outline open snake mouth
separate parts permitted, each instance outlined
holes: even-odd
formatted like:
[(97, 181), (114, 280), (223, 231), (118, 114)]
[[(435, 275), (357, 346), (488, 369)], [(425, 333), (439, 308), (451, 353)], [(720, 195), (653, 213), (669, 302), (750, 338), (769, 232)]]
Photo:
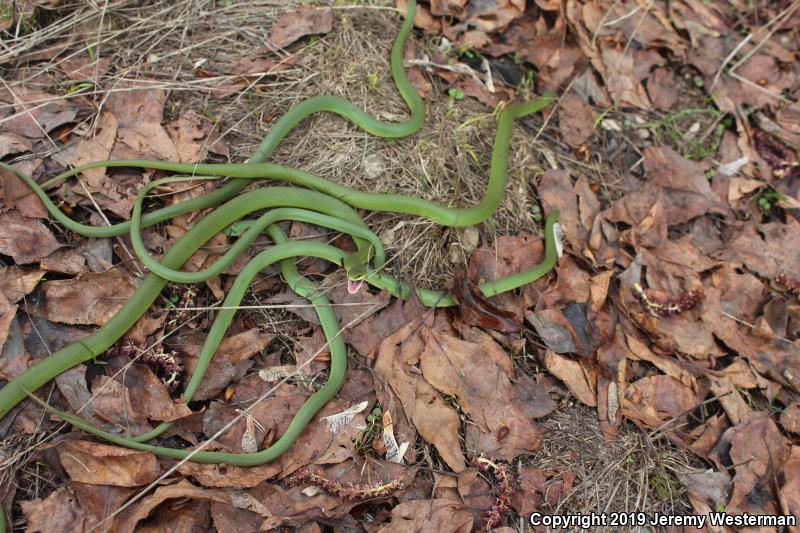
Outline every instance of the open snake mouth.
[(358, 280), (354, 280), (348, 279), (347, 282), (347, 289), (349, 294), (353, 295), (359, 292), (360, 289), (363, 284), (364, 280), (362, 279)]

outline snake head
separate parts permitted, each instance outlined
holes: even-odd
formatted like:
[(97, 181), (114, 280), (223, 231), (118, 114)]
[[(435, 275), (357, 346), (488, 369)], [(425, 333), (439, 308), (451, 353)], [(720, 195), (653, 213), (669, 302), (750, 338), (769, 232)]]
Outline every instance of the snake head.
[(367, 249), (357, 251), (349, 254), (343, 258), (342, 264), (346, 272), (347, 280), (347, 288), (349, 294), (356, 294), (360, 289), (367, 276), (367, 267), (370, 253)]

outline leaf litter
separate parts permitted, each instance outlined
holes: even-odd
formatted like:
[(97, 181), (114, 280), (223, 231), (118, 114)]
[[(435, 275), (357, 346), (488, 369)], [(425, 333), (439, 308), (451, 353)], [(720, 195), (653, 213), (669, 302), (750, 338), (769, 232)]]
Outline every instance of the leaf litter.
[[(316, 532), (324, 524), (369, 531), (503, 531), (533, 511), (631, 509), (623, 495), (610, 502), (577, 501), (575, 488), (607, 488), (644, 475), (649, 502), (635, 510), (707, 513), (722, 508), (731, 513), (798, 514), (798, 337), (800, 330), (798, 227), (798, 50), (791, 38), (800, 18), (796, 3), (759, 6), (744, 12), (735, 4), (585, 1), (492, 2), (424, 1), (415, 21), (427, 45), (406, 50), (413, 79), (434, 111), (447, 120), (462, 107), (481, 111), (549, 89), (559, 99), (522, 138), (538, 147), (531, 176), (513, 176), (515, 186), (536, 190), (538, 216), (558, 207), (567, 250), (553, 274), (515, 293), (483, 300), (474, 285), (531, 266), (544, 256), (536, 227), (507, 221), (454, 243), (464, 246), (462, 275), (445, 266), (461, 305), (459, 313), (426, 310), (416, 302), (391, 302), (387, 294), (346, 295), (339, 274), (318, 263), (302, 263), (306, 274), (320, 277), (341, 321), (354, 323), (343, 334), (353, 350), (346, 388), (316, 416), (294, 447), (275, 463), (252, 468), (186, 463), (152, 492), (138, 493), (176, 462), (80, 438), (80, 432), (57, 433), (58, 422), (26, 402), (5, 428), (54, 439), (33, 452), (50, 484), (42, 488), (22, 453), (14, 464), (18, 503), (13, 516), (30, 531), (87, 530), (110, 518), (115, 532), (172, 528), (256, 531), (289, 526)], [(79, 45), (81, 8), (29, 1), (43, 11), (19, 10), (15, 20), (43, 23), (43, 28), (16, 26), (1, 62), (10, 75), (0, 94), (0, 156), (41, 181), (69, 166), (99, 159), (129, 157), (193, 161), (241, 160), (286, 105), (281, 99), (233, 121), (217, 106), (262, 102), (309, 65), (309, 54), (333, 47), (358, 17), (385, 25), (387, 43), (397, 22), (388, 14), (301, 6), (271, 13), (244, 55), (211, 54), (191, 31), (181, 60), (155, 47), (132, 74), (123, 55), (94, 56)], [(273, 271), (262, 274), (250, 302), (286, 305), (285, 310), (240, 313), (191, 404), (181, 398), (183, 376), (193, 368), (213, 313), (205, 304), (223, 296), (235, 268), (194, 293), (171, 289), (110, 357), (77, 367), (59, 377), (48, 401), (81, 413), (99, 426), (135, 435), (164, 420), (177, 422), (164, 439), (170, 445), (192, 445), (214, 437), (211, 448), (238, 452), (265, 448), (281, 434), (299, 406), (324, 380), (327, 358), (313, 313), (290, 295), (281, 293)], [(5, 258), (0, 275), (0, 374), (5, 379), (112, 317), (138, 284), (136, 267), (126, 262), (125, 240), (81, 239), (50, 224), (41, 204), (17, 179), (3, 172), (0, 252)], [(95, 169), (49, 192), (70, 215), (98, 224), (97, 206), (115, 218), (128, 218), (137, 189), (157, 175), (144, 171)], [(333, 68), (332, 79), (368, 80), (351, 94), (393, 95), (381, 74)], [(145, 236), (155, 252), (161, 252), (196, 220), (187, 215)], [(66, 17), (50, 56), (35, 51), (43, 45), (44, 11)], [(488, 157), (487, 140), (459, 144), (463, 174)], [(232, 240), (223, 234), (189, 262), (195, 270), (211, 263)], [(214, 434), (283, 378), (290, 380), (219, 437)], [(382, 180), (391, 149), (374, 144), (365, 149), (380, 156)], [(166, 203), (202, 192), (172, 188)], [(333, 432), (324, 420), (349, 412)], [(43, 83), (41, 67), (52, 58), (51, 79)], [(200, 100), (183, 97), (186, 87), (199, 87)], [(319, 233), (297, 223), (293, 237)], [(427, 279), (401, 267), (415, 284)], [(468, 124), (461, 121), (434, 142)]]

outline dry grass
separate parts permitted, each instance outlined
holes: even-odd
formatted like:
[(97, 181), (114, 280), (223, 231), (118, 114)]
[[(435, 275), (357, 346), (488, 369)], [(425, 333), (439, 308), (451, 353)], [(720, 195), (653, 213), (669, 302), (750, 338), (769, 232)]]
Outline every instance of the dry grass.
[[(544, 424), (549, 430), (541, 449), (525, 463), (546, 470), (575, 472), (576, 477), (575, 486), (554, 508), (543, 503), (540, 511), (544, 514), (566, 515), (570, 514), (643, 512), (650, 516), (657, 512), (670, 515), (691, 514), (692, 510), (683, 488), (674, 473), (695, 464), (691, 456), (669, 444), (665, 439), (651, 440), (650, 435), (637, 429), (632, 423), (624, 421), (614, 442), (606, 443), (598, 425), (596, 411), (580, 405), (569, 405), (558, 409)], [(620, 531), (620, 528), (592, 528), (593, 531), (603, 532)]]

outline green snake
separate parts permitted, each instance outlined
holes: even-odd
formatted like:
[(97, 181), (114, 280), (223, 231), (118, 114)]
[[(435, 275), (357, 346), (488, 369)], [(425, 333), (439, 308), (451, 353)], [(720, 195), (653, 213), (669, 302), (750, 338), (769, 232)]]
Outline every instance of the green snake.
[[(72, 425), (115, 444), (176, 459), (250, 467), (272, 461), (287, 451), (321, 408), (337, 394), (345, 380), (346, 350), (336, 315), (314, 283), (300, 275), (294, 262), (301, 257), (317, 257), (345, 267), (350, 292), (356, 292), (363, 281), (405, 300), (413, 289), (383, 271), (384, 251), (381, 243), (354, 209), (403, 213), (421, 216), (443, 225), (457, 227), (473, 225), (489, 218), (501, 202), (505, 189), (510, 136), (515, 120), (545, 108), (553, 99), (545, 96), (529, 103), (504, 106), (499, 114), (485, 197), (471, 207), (453, 208), (422, 199), (395, 194), (379, 194), (354, 190), (301, 170), (265, 162), (288, 133), (307, 116), (322, 111), (336, 113), (377, 137), (400, 138), (416, 132), (425, 120), (424, 104), (405, 76), (402, 51), (413, 24), (415, 0), (409, 1), (405, 20), (391, 49), (391, 75), (411, 114), (406, 122), (383, 123), (344, 99), (333, 96), (316, 96), (299, 103), (277, 120), (246, 164), (188, 164), (143, 160), (100, 161), (71, 169), (40, 185), (29, 176), (2, 162), (0, 166), (20, 177), (43, 202), (50, 215), (69, 230), (87, 237), (109, 237), (129, 233), (136, 255), (149, 270), (134, 294), (108, 322), (80, 341), (56, 351), (10, 381), (0, 391), (0, 420), (28, 396)], [(183, 394), (186, 403), (192, 399), (253, 277), (265, 267), (279, 262), (282, 276), (290, 288), (313, 304), (329, 346), (331, 361), (328, 381), (303, 404), (282, 436), (269, 447), (256, 453), (234, 453), (166, 448), (145, 443), (161, 435), (171, 424), (165, 423), (143, 435), (128, 437), (101, 430), (77, 415), (61, 412), (37, 399), (32, 393), (64, 371), (104, 353), (147, 311), (169, 281), (196, 284), (221, 273), (265, 230), (275, 245), (257, 254), (236, 277), (210, 329), (195, 370)], [(86, 226), (67, 217), (48, 196), (45, 189), (85, 170), (102, 167), (128, 167), (153, 169), (188, 175), (154, 180), (138, 192), (130, 220), (103, 227)], [(157, 261), (150, 256), (141, 238), (142, 228), (194, 210), (219, 206), (197, 222)], [(559, 213), (554, 209), (545, 222), (545, 259), (531, 269), (479, 285), (487, 297), (531, 283), (552, 271), (557, 261), (556, 225)], [(203, 196), (144, 213), (143, 204), (149, 191), (167, 182), (232, 177), (223, 187)], [(354, 253), (312, 241), (289, 241), (276, 222), (285, 220), (302, 221), (326, 227), (351, 236), (356, 246)], [(181, 272), (182, 265), (215, 234), (234, 226), (241, 235), (226, 254), (201, 272)], [(425, 306), (446, 307), (457, 303), (447, 291), (414, 289)], [(290, 183), (296, 187), (276, 186), (241, 192), (252, 179), (272, 179)], [(258, 218), (243, 220), (249, 215), (264, 211)], [(0, 531), (4, 531), (5, 519), (0, 520)]]

